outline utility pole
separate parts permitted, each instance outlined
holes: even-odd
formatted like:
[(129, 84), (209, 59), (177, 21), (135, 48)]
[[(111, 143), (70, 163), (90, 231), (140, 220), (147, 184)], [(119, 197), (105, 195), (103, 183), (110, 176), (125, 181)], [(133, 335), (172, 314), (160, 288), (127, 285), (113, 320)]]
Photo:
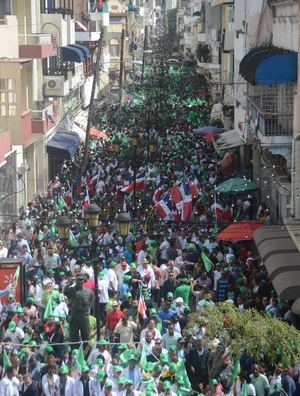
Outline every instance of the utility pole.
[(96, 89), (97, 83), (99, 79), (100, 69), (100, 62), (102, 53), (103, 45), (104, 28), (102, 26), (101, 30), (99, 40), (98, 39), (97, 55), (94, 72), (94, 76), (91, 93), (91, 97), (89, 107), (87, 124), (86, 131), (86, 135), (83, 160), (81, 171), (81, 175), (85, 172), (87, 164), (88, 152), (90, 137), (90, 132), (92, 120), (92, 116), (94, 112), (94, 100)]
[(134, 31), (132, 31), (132, 65), (133, 81), (132, 89), (133, 93), (133, 97), (135, 94), (135, 53), (134, 46), (135, 42)]
[(142, 69), (141, 84), (143, 87), (144, 77), (145, 62), (145, 58), (146, 54), (145, 54), (147, 43), (147, 38), (148, 28), (149, 27), (145, 26), (144, 33), (144, 37), (143, 54), (143, 60)]
[(125, 29), (122, 29), (121, 38), (121, 45), (120, 62), (120, 66), (119, 85), (119, 95), (120, 107), (122, 106), (123, 94), (123, 90), (124, 72), (124, 51), (125, 33)]

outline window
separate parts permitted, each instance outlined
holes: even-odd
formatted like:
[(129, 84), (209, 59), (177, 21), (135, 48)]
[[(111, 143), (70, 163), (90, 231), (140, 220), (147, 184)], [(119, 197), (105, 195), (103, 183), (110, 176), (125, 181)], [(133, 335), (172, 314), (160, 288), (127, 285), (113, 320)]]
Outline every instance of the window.
[(116, 39), (112, 39), (110, 42), (110, 56), (115, 57), (119, 57), (119, 44), (117, 40)]
[(17, 109), (16, 104), (17, 100), (16, 89), (16, 80), (11, 78), (7, 78), (9, 79), (0, 79), (0, 116), (16, 116), (17, 114)]

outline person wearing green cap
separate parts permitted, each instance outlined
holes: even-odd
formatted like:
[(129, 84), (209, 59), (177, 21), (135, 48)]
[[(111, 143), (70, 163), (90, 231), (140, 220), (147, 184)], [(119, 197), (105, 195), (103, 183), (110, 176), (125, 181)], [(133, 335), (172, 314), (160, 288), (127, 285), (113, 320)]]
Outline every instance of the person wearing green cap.
[(121, 375), (121, 377), (120, 375), (117, 381), (117, 386), (116, 393), (119, 394), (117, 393), (123, 394), (126, 388), (126, 379), (125, 377)]
[(4, 335), (4, 337), (9, 337), (11, 341), (12, 344), (22, 344), (23, 340), (25, 335), (23, 330), (20, 328), (16, 326), (16, 322), (12, 321), (10, 321), (8, 325), (8, 329), (6, 331)]
[(59, 395), (63, 394), (65, 396), (73, 396), (74, 386), (75, 381), (69, 374), (69, 368), (64, 363), (59, 370), (60, 375), (58, 379), (56, 380), (55, 387)]
[(135, 263), (131, 263), (129, 272), (127, 272), (127, 275), (131, 276), (131, 278), (130, 283), (129, 283), (133, 300), (138, 299), (139, 297), (140, 283), (141, 285), (142, 279), (140, 272), (138, 271)]
[(109, 359), (109, 352), (107, 349), (109, 344), (107, 340), (103, 338), (101, 338), (97, 343), (97, 345), (90, 353), (87, 361), (89, 365), (91, 365), (95, 363), (98, 357), (102, 355), (107, 359)]
[(175, 289), (175, 293), (174, 294), (175, 298), (181, 297), (183, 300), (184, 304), (188, 306), (190, 301), (191, 286), (190, 283), (187, 278), (184, 278), (180, 280), (180, 285)]
[(74, 385), (73, 390), (73, 394), (75, 395), (79, 395), (83, 396), (88, 395), (92, 396), (93, 394), (98, 395), (98, 384), (96, 379), (89, 376), (89, 367), (87, 363), (85, 363), (81, 369), (81, 374), (80, 378), (76, 379)]
[(127, 380), (131, 380), (133, 383), (134, 388), (137, 389), (140, 383), (142, 377), (142, 373), (137, 361), (136, 355), (133, 352), (132, 354), (128, 356), (128, 366), (124, 369), (122, 374)]

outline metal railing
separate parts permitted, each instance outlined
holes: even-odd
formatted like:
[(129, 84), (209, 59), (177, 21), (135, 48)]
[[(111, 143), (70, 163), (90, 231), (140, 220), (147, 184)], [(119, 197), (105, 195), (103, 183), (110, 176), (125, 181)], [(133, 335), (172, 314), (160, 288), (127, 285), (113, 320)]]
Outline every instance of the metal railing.
[(51, 33), (35, 33), (33, 34), (25, 34), (27, 35), (21, 34), (19, 36), (19, 44), (22, 45), (47, 45), (52, 44), (55, 49), (57, 45), (56, 35), (55, 35)]
[(54, 116), (54, 107), (53, 103), (47, 103), (49, 104), (44, 104), (44, 109), (32, 110), (32, 120), (35, 121), (43, 121), (50, 118)]
[(258, 97), (251, 97), (247, 96), (248, 103), (248, 107), (249, 123), (251, 129), (255, 132), (259, 131), (265, 136), (291, 136), (293, 132), (293, 112), (270, 112), (264, 111), (257, 105), (257, 101)]

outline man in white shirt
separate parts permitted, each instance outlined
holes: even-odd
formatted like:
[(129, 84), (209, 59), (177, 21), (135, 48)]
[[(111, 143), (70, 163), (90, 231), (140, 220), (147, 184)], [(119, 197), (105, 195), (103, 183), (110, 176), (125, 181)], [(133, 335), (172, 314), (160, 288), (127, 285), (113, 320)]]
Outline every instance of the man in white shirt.
[(25, 335), (22, 329), (16, 326), (16, 322), (12, 321), (10, 321), (8, 325), (8, 329), (5, 333), (5, 337), (9, 337), (11, 339), (11, 343), (14, 344), (22, 344), (22, 342), (24, 338)]
[(16, 369), (12, 367), (7, 367), (6, 370), (6, 375), (0, 382), (0, 392), (1, 396), (19, 396), (18, 385), (19, 385), (19, 381), (16, 376)]
[(174, 326), (173, 324), (169, 324), (168, 327), (168, 331), (162, 336), (163, 346), (165, 348), (169, 351), (172, 346), (176, 346), (177, 340), (183, 336), (179, 333), (174, 331)]
[(168, 255), (167, 251), (170, 246), (169, 242), (168, 242), (165, 237), (164, 239), (160, 246), (159, 245), (160, 255), (160, 259), (164, 262), (168, 260)]
[(147, 260), (148, 259), (144, 259), (137, 268), (137, 270), (140, 274), (143, 281), (147, 280), (149, 277), (148, 284), (148, 288), (150, 289), (155, 287), (155, 277), (154, 272), (152, 268)]
[(123, 282), (123, 279), (125, 274), (130, 271), (130, 268), (126, 261), (124, 256), (122, 256), (121, 259), (120, 264), (120, 268), (116, 271), (117, 281), (118, 279), (118, 283), (119, 287)]
[(108, 293), (109, 287), (109, 282), (107, 278), (102, 271), (99, 274), (98, 288), (99, 290), (99, 309), (100, 313), (99, 313), (101, 321), (105, 324), (106, 319), (106, 315), (105, 308), (109, 300), (109, 291)]
[(0, 258), (7, 258), (8, 250), (6, 247), (4, 247), (3, 243), (0, 239)]
[(108, 270), (106, 276), (109, 282), (109, 290), (113, 292), (116, 292), (118, 289), (118, 281), (116, 273), (114, 268), (118, 264), (114, 261), (111, 261), (109, 264), (110, 268)]

